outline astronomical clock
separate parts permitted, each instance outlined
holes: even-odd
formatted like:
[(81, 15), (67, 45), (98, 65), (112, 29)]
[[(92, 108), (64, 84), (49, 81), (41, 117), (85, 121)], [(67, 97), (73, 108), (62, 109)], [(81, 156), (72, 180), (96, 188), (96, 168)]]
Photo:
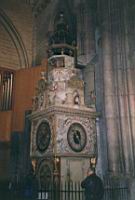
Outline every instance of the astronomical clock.
[[(62, 181), (79, 181), (83, 179), (90, 164), (90, 159), (97, 156), (96, 143), (96, 125), (95, 123), (97, 114), (94, 106), (88, 108), (84, 102), (84, 84), (82, 77), (81, 70), (76, 67), (75, 57), (76, 53), (76, 48), (73, 41), (71, 40), (70, 33), (67, 29), (67, 26), (64, 20), (64, 16), (61, 14), (60, 19), (61, 26), (56, 26), (56, 29), (52, 35), (49, 42), (48, 59), (48, 71), (41, 73), (41, 79), (37, 82), (36, 94), (33, 100), (33, 110), (30, 117), (32, 125), (31, 130), (31, 159), (36, 161), (36, 168), (38, 176), (40, 180), (41, 187), (44, 187), (45, 182), (50, 182), (55, 178), (56, 178)], [(55, 33), (59, 32), (59, 34)]]

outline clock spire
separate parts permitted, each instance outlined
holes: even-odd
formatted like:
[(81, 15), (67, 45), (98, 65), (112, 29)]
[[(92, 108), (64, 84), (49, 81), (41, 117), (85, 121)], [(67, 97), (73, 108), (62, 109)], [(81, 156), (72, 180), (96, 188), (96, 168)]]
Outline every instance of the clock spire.
[(59, 15), (58, 22), (57, 20), (56, 26), (52, 35), (50, 36), (49, 40), (48, 57), (49, 69), (51, 69), (55, 67), (69, 67), (69, 63), (70, 65), (70, 67), (75, 67), (76, 53), (76, 51), (75, 40), (67, 22), (66, 21), (63, 11)]

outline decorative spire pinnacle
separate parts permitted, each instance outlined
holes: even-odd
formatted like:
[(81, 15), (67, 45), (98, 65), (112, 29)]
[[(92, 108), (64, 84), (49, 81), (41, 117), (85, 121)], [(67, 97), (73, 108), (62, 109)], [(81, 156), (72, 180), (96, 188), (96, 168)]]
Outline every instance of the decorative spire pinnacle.
[(73, 34), (69, 27), (70, 27), (67, 23), (63, 12), (60, 12), (59, 15), (57, 22), (55, 24), (55, 28), (53, 34), (50, 36), (49, 41), (48, 57), (50, 57), (54, 55), (59, 55), (63, 54), (71, 56), (74, 56), (75, 42), (74, 37), (73, 39)]

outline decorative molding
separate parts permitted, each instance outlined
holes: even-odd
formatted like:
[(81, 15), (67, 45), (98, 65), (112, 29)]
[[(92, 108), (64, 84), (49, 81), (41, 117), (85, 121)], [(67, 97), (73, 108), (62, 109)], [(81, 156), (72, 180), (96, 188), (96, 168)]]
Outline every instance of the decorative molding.
[(88, 117), (95, 118), (100, 116), (100, 113), (95, 112), (95, 108), (88, 108), (84, 106), (85, 107), (78, 108), (80, 109), (74, 108), (69, 106), (69, 107), (62, 105), (64, 106), (51, 106), (43, 110), (37, 111), (33, 111), (31, 115), (29, 115), (30, 120), (32, 120), (42, 118), (48, 115), (52, 115), (52, 113), (56, 114), (57, 112), (57, 114), (66, 113), (67, 115), (74, 116), (82, 116), (82, 117), (84, 116), (90, 118)]

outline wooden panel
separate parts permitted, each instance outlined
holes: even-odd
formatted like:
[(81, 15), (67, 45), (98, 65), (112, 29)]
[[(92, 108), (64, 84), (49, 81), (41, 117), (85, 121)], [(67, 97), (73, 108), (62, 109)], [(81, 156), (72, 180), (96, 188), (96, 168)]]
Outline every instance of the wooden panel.
[(35, 68), (24, 69), (17, 71), (15, 77), (14, 97), (14, 101), (13, 110), (14, 113), (13, 118), (13, 123), (12, 130), (15, 131), (23, 131), (24, 125), (24, 114), (26, 110), (31, 110), (32, 108), (32, 99), (36, 91), (35, 89), (37, 85), (37, 82), (40, 78), (40, 72), (44, 70), (45, 72), (46, 68), (44, 67), (33, 67)]
[(10, 173), (9, 175), (10, 169), (10, 143), (8, 142), (0, 142), (0, 182), (3, 181), (9, 180), (9, 177)]
[(0, 141), (9, 141), (10, 139), (11, 128), (12, 118), (12, 111), (8, 111), (4, 112), (0, 112)]

